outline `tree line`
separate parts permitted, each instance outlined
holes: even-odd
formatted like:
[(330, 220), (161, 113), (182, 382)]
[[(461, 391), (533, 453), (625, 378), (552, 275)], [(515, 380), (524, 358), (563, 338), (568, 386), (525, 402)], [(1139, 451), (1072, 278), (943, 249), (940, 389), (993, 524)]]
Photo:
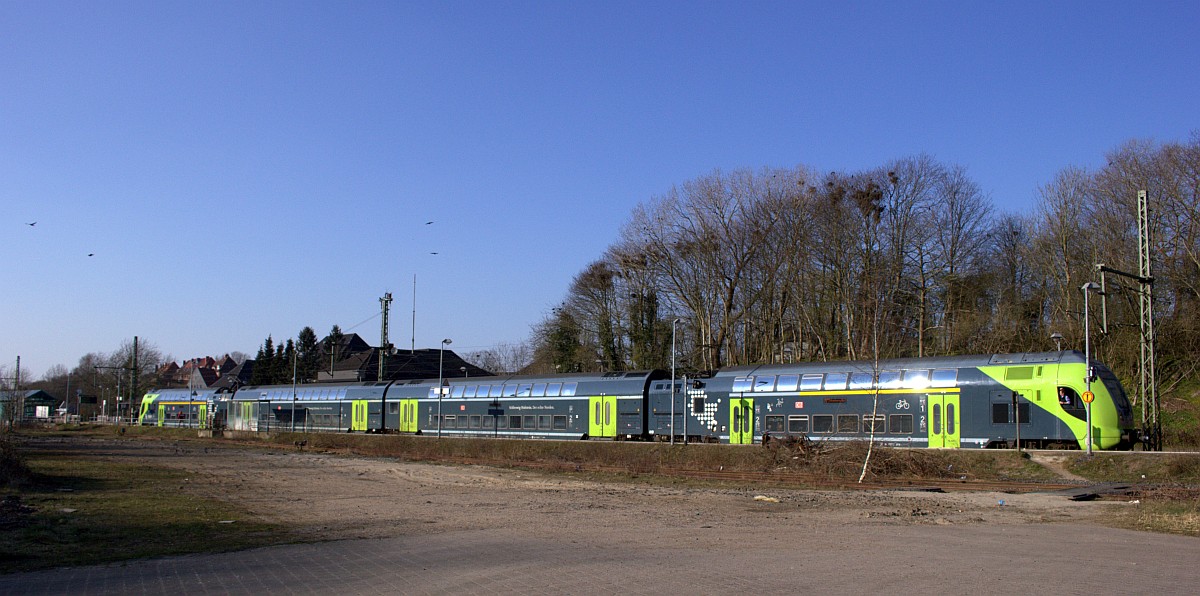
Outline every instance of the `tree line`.
[[(1062, 349), (1083, 349), (1083, 283), (1097, 280), (1096, 263), (1131, 272), (1138, 272), (1137, 190), (1148, 191), (1160, 366), (1165, 390), (1194, 373), (1200, 349), (1200, 133), (1183, 143), (1129, 142), (1112, 151), (1097, 171), (1066, 167), (1039, 189), (1032, 213), (998, 211), (965, 169), (921, 154), (861, 172), (818, 173), (810, 168), (717, 171), (686, 182), (637, 206), (612, 246), (576, 276), (561, 304), (533, 328), (531, 372), (668, 368), (674, 328), (678, 365), (697, 371), (738, 364), (1055, 350), (1052, 333), (1062, 334)], [(1138, 297), (1128, 280), (1106, 279), (1109, 332), (1092, 334), (1099, 357), (1130, 380), (1138, 363)], [(1097, 309), (1092, 329), (1100, 329)]]

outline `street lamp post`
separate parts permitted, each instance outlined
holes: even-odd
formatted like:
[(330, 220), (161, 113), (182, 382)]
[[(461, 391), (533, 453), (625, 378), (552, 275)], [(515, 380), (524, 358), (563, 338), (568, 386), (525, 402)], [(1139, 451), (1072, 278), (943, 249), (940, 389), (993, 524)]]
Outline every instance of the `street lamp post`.
[(297, 376), (297, 358), (298, 350), (293, 349), (293, 374), (292, 381), (293, 397), (291, 413), (291, 432), (295, 433), (295, 421), (297, 405), (297, 392), (296, 388)]
[[(1085, 341), (1085, 383), (1087, 395), (1091, 395), (1092, 366), (1090, 358), (1090, 330), (1089, 307), (1089, 294), (1093, 291), (1097, 291), (1101, 289), (1100, 285), (1094, 282), (1087, 282), (1080, 288), (1084, 295), (1084, 319)], [(1093, 455), (1092, 434), (1092, 416), (1091, 399), (1085, 400), (1087, 430), (1086, 439), (1087, 447), (1086, 451), (1089, 456)]]
[[(670, 443), (674, 445), (675, 431), (675, 407), (676, 391), (675, 380), (676, 368), (675, 364), (676, 360), (676, 327), (680, 320), (679, 318), (675, 318), (672, 322), (671, 366), (671, 382), (670, 386), (671, 404), (671, 425), (670, 423), (671, 434)], [(683, 430), (686, 434), (686, 423)]]
[(442, 403), (444, 394), (443, 379), (443, 372), (444, 352), (445, 346), (452, 343), (451, 339), (447, 338), (442, 340), (439, 349), (439, 369), (437, 390), (438, 392), (438, 416), (437, 435), (440, 439), (442, 435)]

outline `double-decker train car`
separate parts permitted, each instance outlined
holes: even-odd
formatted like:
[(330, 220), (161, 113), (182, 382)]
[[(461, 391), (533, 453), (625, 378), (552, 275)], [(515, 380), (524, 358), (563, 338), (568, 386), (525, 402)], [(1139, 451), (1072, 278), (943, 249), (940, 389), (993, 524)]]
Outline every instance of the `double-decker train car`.
[[(1085, 363), (1082, 353), (1070, 351), (986, 356), (976, 356), (819, 363), (728, 368), (703, 381), (703, 387), (687, 387), (689, 406), (685, 431), (690, 438), (733, 443), (751, 443), (794, 437), (818, 441), (874, 440), (891, 446), (949, 448), (1009, 447), (1019, 442), (1027, 447), (1086, 448), (1087, 426)], [(1093, 448), (1103, 449), (1131, 448), (1140, 438), (1126, 394), (1112, 371), (1093, 361), (1091, 417)], [(652, 399), (651, 412), (662, 411), (662, 401)]]
[(381, 382), (346, 385), (302, 385), (294, 388), (290, 386), (242, 387), (233, 395), (229, 405), (228, 428), (233, 430), (264, 431), (276, 430), (394, 432), (465, 436), (574, 439), (601, 438), (643, 438), (646, 434), (646, 397), (649, 383), (663, 376), (661, 371), (539, 376), (514, 376), (446, 379), (442, 385), (430, 380)]
[[(665, 371), (650, 371), (463, 378), (318, 385), (243, 387), (230, 394), (207, 395), (206, 408), (225, 418), (228, 428), (242, 431), (379, 432), (513, 438), (667, 440), (748, 444), (800, 437), (813, 441), (873, 440), (891, 446), (947, 448), (991, 448), (1012, 446), (1086, 448), (1087, 426), (1085, 363), (1081, 352), (1060, 352), (772, 365), (726, 368), (706, 377), (670, 379)], [(1141, 439), (1125, 392), (1109, 368), (1094, 362), (1091, 389), (1092, 444), (1095, 449), (1130, 448)], [(179, 426), (202, 406), (164, 390), (147, 395), (142, 404), (143, 423)]]
[(214, 389), (159, 389), (144, 395), (140, 407), (139, 418), (140, 424), (164, 427), (208, 428), (215, 423), (219, 426), (223, 418), (222, 401)]

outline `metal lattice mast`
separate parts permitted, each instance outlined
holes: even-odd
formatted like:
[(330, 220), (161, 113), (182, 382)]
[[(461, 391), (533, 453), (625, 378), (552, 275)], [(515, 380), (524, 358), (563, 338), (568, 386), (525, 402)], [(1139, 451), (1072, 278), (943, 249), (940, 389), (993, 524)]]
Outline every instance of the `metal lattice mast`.
[(382, 315), (381, 326), (381, 337), (379, 349), (378, 368), (378, 373), (377, 380), (383, 380), (385, 375), (385, 363), (386, 357), (391, 348), (389, 341), (389, 308), (392, 301), (392, 294), (388, 291), (384, 296), (379, 299), (381, 306)]
[(1157, 387), (1155, 354), (1156, 350), (1156, 337), (1154, 325), (1153, 298), (1153, 280), (1151, 262), (1147, 191), (1141, 189), (1138, 193), (1139, 257), (1139, 292), (1141, 341), (1140, 342), (1140, 393), (1143, 429), (1150, 435), (1151, 449), (1162, 450), (1162, 434)]

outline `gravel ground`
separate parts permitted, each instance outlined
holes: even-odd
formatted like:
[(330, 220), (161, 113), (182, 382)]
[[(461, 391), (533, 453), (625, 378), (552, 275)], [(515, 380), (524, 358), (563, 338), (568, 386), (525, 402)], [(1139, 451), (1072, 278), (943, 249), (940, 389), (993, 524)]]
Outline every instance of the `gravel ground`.
[(216, 447), (189, 441), (64, 439), (50, 448), (87, 450), (88, 455), (174, 467), (190, 472), (178, 488), (181, 495), (212, 495), (239, 501), (257, 515), (295, 526), (302, 537), (315, 542), (228, 553), (164, 558), (0, 576), (0, 596), (7, 594), (351, 594), (692, 594), (762, 592), (829, 594), (964, 592), (991, 594), (1047, 592), (1070, 594), (1120, 593), (1190, 594), (1200, 577), (1200, 539), (1104, 528), (1094, 523), (1112, 507), (1136, 507), (1124, 502), (1074, 502), (1059, 494), (952, 493), (787, 490), (749, 487), (721, 489), (588, 481), (571, 477), (474, 466), (443, 466), (309, 452)]
[(1009, 494), (992, 492), (830, 491), (769, 488), (678, 488), (632, 483), (601, 483), (550, 474), (475, 466), (436, 465), (293, 450), (280, 451), (215, 447), (189, 442), (84, 440), (89, 456), (147, 460), (194, 473), (180, 489), (184, 493), (232, 498), (268, 519), (294, 525), (305, 538), (323, 540), (390, 537), (462, 530), (497, 529), (575, 532), (581, 526), (641, 529), (652, 523), (673, 528), (753, 525), (762, 528), (814, 527), (830, 524), (899, 525), (1022, 524), (1048, 522), (1088, 522), (1119, 502), (1075, 502), (1054, 493)]

